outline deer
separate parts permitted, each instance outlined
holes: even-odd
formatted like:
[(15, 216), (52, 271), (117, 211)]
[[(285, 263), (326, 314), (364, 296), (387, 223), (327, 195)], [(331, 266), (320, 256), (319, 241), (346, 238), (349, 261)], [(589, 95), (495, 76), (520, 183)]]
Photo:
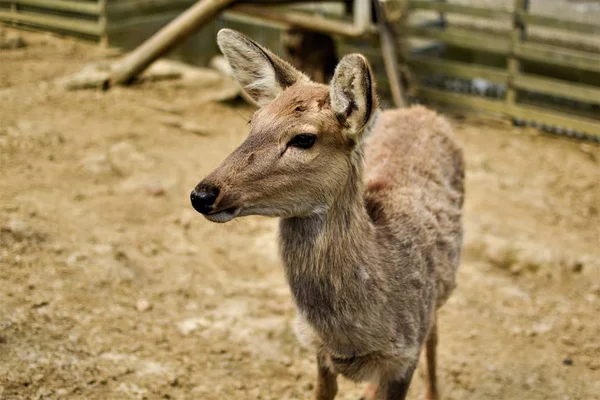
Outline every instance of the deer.
[(373, 73), (367, 59), (361, 54), (346, 54), (338, 64), (329, 85), (314, 82), (270, 51), (237, 31), (222, 28), (217, 35), (218, 46), (230, 64), (237, 81), (258, 107), (251, 120), (248, 137), (191, 191), (190, 197), (193, 208), (211, 222), (224, 223), (243, 216), (256, 215), (279, 218), (279, 245), (285, 275), (297, 312), (294, 328), (300, 343), (312, 349), (316, 355), (317, 377), (314, 397), (318, 400), (333, 400), (338, 392), (337, 379), (340, 375), (356, 382), (367, 382), (364, 399), (396, 400), (405, 399), (422, 350), (425, 354), (427, 370), (426, 396), (431, 400), (440, 398), (436, 377), (437, 311), (447, 300), (455, 288), (463, 235), (461, 218), (464, 193), (464, 165), (462, 151), (447, 120), (423, 106), (380, 111)]
[(312, 81), (319, 83), (328, 83), (331, 79), (338, 61), (335, 43), (331, 36), (321, 33), (294, 28), (282, 32), (281, 38), (281, 42), (290, 59), (292, 66), (308, 75)]

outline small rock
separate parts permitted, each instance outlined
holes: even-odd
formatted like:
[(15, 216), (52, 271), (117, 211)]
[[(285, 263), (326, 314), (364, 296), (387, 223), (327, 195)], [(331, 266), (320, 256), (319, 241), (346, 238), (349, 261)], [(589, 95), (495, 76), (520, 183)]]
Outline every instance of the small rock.
[(28, 230), (28, 225), (22, 220), (14, 217), (9, 220), (9, 221), (6, 227), (9, 231), (17, 235), (22, 236), (27, 234)]
[(186, 209), (181, 214), (181, 215), (175, 218), (174, 222), (181, 225), (184, 229), (188, 229), (190, 226), (193, 219), (197, 217), (197, 213), (194, 212), (190, 210)]
[(180, 114), (183, 112), (183, 108), (179, 106), (169, 103), (163, 101), (155, 100), (148, 100), (144, 102), (143, 106), (159, 111), (172, 114)]
[(156, 183), (151, 183), (146, 185), (146, 189), (147, 193), (153, 196), (157, 197), (165, 195), (166, 191), (164, 187), (158, 182), (154, 182)]
[(23, 48), (27, 46), (27, 44), (21, 36), (17, 34), (10, 34), (6, 35), (0, 36), (0, 49), (10, 50), (14, 49)]
[(183, 335), (187, 335), (195, 331), (201, 327), (207, 327), (209, 324), (209, 322), (203, 318), (190, 318), (177, 323), (177, 327)]
[(567, 358), (563, 360), (563, 364), (568, 366), (572, 366), (574, 364), (572, 359), (568, 358)]
[(287, 357), (283, 357), (281, 361), (282, 363), (285, 367), (289, 367), (293, 364), (292, 360), (289, 357), (285, 356)]
[(32, 304), (32, 308), (36, 309), (44, 307), (48, 305), (49, 303), (49, 301), (45, 300), (41, 300)]
[(576, 344), (570, 336), (562, 336), (560, 340), (562, 344), (569, 346), (573, 346)]
[(113, 248), (111, 245), (107, 244), (100, 244), (94, 246), (94, 252), (98, 255), (107, 255), (113, 252)]
[(73, 252), (72, 254), (67, 257), (66, 262), (67, 265), (72, 267), (87, 259), (87, 255), (84, 254), (80, 252)]
[(187, 121), (183, 120), (178, 117), (164, 117), (160, 119), (160, 123), (166, 126), (173, 127), (181, 130), (200, 135), (206, 135), (210, 132), (206, 127), (192, 121)]
[(587, 294), (586, 296), (585, 294), (585, 299), (588, 303), (592, 303), (596, 301), (597, 298), (595, 294)]
[(126, 141), (123, 141), (112, 145), (108, 152), (108, 160), (114, 172), (118, 173), (120, 175), (125, 176), (129, 175), (138, 170), (148, 168), (151, 166), (151, 162), (142, 154), (131, 143)]
[(151, 303), (148, 300), (144, 299), (139, 299), (136, 303), (136, 309), (140, 312), (144, 312), (150, 310), (152, 307)]

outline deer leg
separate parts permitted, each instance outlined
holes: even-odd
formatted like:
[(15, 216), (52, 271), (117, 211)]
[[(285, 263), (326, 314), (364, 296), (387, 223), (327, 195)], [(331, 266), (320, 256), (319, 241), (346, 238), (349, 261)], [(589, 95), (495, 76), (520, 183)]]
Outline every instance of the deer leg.
[(317, 355), (317, 382), (315, 396), (315, 400), (332, 400), (335, 398), (338, 389), (337, 384), (337, 375), (331, 371), (329, 367), (326, 363), (324, 357), (321, 355)]
[(416, 366), (416, 364), (410, 367), (402, 378), (387, 381), (384, 385), (380, 385), (380, 389), (378, 394), (380, 400), (405, 400), (407, 395), (408, 391)]
[(439, 393), (437, 385), (436, 362), (436, 351), (438, 341), (437, 326), (437, 315), (434, 316), (434, 321), (430, 330), (426, 345), (427, 382), (426, 395), (426, 400), (439, 400)]

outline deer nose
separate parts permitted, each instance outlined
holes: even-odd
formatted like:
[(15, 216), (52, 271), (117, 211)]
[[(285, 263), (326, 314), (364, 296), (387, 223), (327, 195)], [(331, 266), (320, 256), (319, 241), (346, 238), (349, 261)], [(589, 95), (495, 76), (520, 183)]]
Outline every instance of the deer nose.
[(203, 185), (200, 185), (191, 192), (190, 197), (193, 208), (197, 211), (202, 214), (207, 214), (211, 212), (214, 208), (214, 204), (219, 194), (219, 189), (215, 187)]

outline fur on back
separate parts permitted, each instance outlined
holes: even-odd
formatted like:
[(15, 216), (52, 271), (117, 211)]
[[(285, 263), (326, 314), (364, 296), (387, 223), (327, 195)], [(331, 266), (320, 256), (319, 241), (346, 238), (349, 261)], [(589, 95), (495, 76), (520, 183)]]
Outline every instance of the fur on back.
[(400, 241), (410, 241), (423, 249), (430, 248), (432, 256), (430, 261), (436, 273), (429, 277), (437, 282), (436, 307), (440, 307), (448, 298), (455, 287), (455, 277), (459, 262), (462, 239), (461, 213), (464, 193), (464, 169), (462, 151), (452, 136), (452, 130), (447, 121), (432, 111), (420, 106), (407, 109), (382, 111), (376, 123), (373, 134), (365, 140), (365, 200), (370, 214), (375, 224), (383, 234)]

